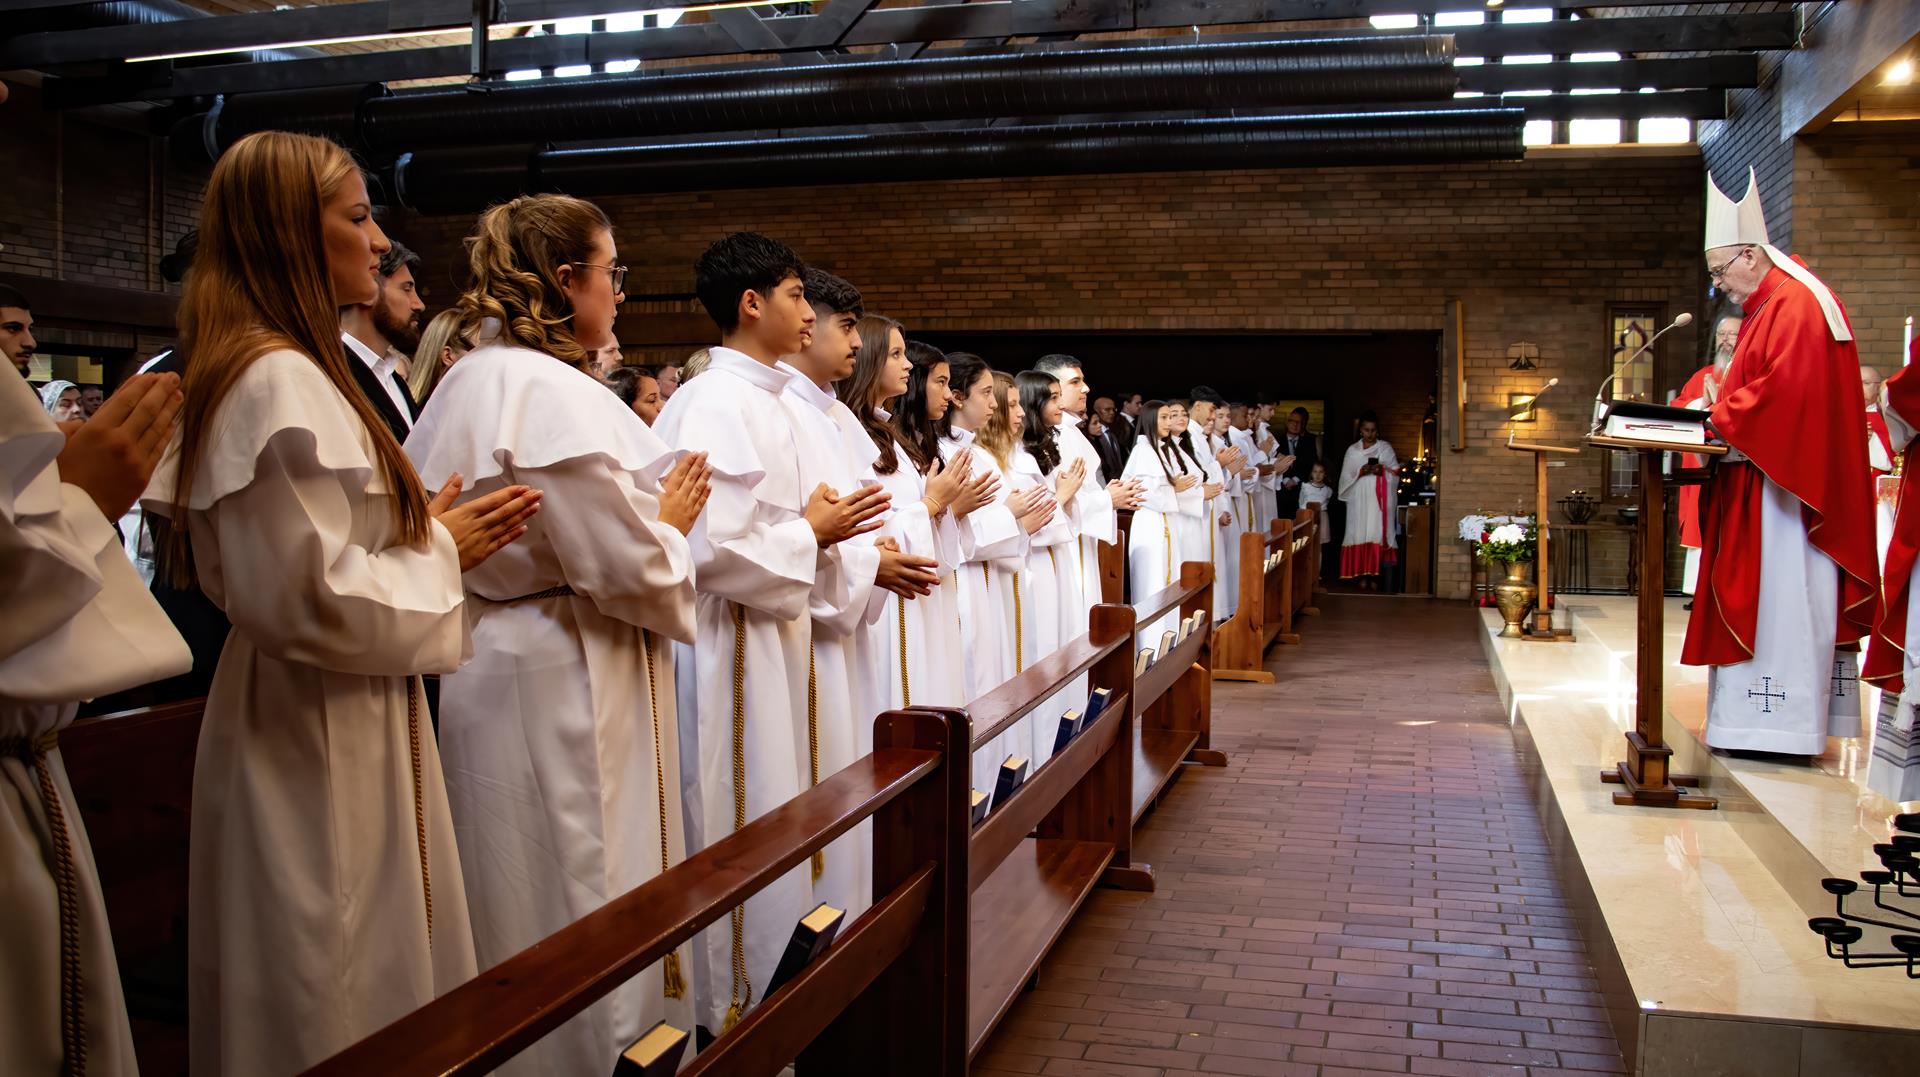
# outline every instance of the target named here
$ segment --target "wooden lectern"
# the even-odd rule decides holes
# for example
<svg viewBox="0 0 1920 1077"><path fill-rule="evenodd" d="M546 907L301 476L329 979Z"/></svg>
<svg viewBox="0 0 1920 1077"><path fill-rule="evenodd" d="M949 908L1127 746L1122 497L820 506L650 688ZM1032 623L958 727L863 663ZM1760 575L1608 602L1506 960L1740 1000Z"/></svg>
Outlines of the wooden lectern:
<svg viewBox="0 0 1920 1077"><path fill-rule="evenodd" d="M1680 786L1699 786L1699 777L1669 773L1672 749L1664 744L1664 659L1663 654L1665 495L1661 456L1668 451L1710 456L1725 455L1725 445L1683 445L1593 434L1586 441L1596 447L1639 453L1640 504L1635 540L1640 568L1637 584L1638 610L1637 625L1635 729L1627 733L1627 758L1599 776L1603 782L1622 784L1623 790L1612 795L1615 804L1708 809L1717 808L1717 798L1681 790ZM1705 472L1676 476L1676 481L1700 481Z"/></svg>
<svg viewBox="0 0 1920 1077"><path fill-rule="evenodd" d="M1533 442L1515 442L1510 438L1506 446L1510 450L1528 452L1534 454L1536 487L1536 606L1530 623L1522 626L1522 638L1537 641L1573 641L1573 634L1570 628L1556 632L1551 624L1549 534L1547 467L1548 456L1553 454L1576 455L1582 451L1579 447L1551 445Z"/></svg>

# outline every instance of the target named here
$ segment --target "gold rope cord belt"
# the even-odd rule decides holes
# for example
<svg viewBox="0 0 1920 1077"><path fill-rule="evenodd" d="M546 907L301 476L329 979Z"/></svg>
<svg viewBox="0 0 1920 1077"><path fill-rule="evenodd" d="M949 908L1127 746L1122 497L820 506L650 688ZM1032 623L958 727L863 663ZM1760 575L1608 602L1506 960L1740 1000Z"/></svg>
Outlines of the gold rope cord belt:
<svg viewBox="0 0 1920 1077"><path fill-rule="evenodd" d="M911 702L908 663L907 620L905 610L905 598L900 596L897 600L897 617L898 623L900 676L903 707L910 706Z"/></svg>
<svg viewBox="0 0 1920 1077"><path fill-rule="evenodd" d="M64 1057L63 1073L72 1077L85 1077L87 1037L84 1007L84 988L79 917L79 882L71 841L48 755L57 745L57 733L51 731L35 737L15 736L0 739L0 757L16 758L34 769L52 845L52 875L56 887L59 922L61 1039Z"/></svg>
<svg viewBox="0 0 1920 1077"><path fill-rule="evenodd" d="M1016 673L1024 672L1024 655L1022 601L1021 596L1021 573L1016 570L1013 574L1016 656Z"/></svg>
<svg viewBox="0 0 1920 1077"><path fill-rule="evenodd" d="M807 713L809 763L809 788L817 786L820 780L819 736L817 723L818 695L815 656L810 642L808 658ZM824 873L824 849L814 851L811 860L811 880L817 883Z"/></svg>
<svg viewBox="0 0 1920 1077"><path fill-rule="evenodd" d="M577 593L571 586L563 584L554 587L504 600L503 603L510 603L559 597L575 596Z"/></svg>
<svg viewBox="0 0 1920 1077"><path fill-rule="evenodd" d="M665 783L661 725L658 712L657 678L653 634L643 628L642 641L645 654L656 769L656 783L660 849L660 870L663 875L669 868L668 804ZM685 987L676 949L669 951L663 960L663 993L666 998L678 999L684 996Z"/></svg>
<svg viewBox="0 0 1920 1077"><path fill-rule="evenodd" d="M431 949L433 922L433 906L423 791L423 770L419 720L419 681L410 676L407 681L408 689L408 732L415 827L422 878L429 949Z"/></svg>
<svg viewBox="0 0 1920 1077"><path fill-rule="evenodd" d="M732 715L733 830L737 832L746 825L745 770L745 731L746 709L744 685L746 632L744 607L733 602L734 645ZM730 1004L724 1016L722 1031L730 1030L737 1024L752 999L752 987L745 954L744 903L731 910L731 958L733 979L730 988Z"/></svg>
<svg viewBox="0 0 1920 1077"><path fill-rule="evenodd" d="M1166 567L1165 576L1165 585L1170 586L1172 581L1171 565L1174 554L1171 547L1171 538L1168 517L1162 513L1163 533L1163 540L1165 544L1166 554L1164 561Z"/></svg>

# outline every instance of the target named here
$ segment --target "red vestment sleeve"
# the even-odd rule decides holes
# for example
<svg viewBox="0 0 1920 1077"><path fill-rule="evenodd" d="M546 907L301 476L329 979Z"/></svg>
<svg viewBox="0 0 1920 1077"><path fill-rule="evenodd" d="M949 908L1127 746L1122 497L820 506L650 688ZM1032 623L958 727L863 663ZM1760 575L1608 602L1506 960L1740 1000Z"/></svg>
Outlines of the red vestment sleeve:
<svg viewBox="0 0 1920 1077"><path fill-rule="evenodd" d="M1681 659L1688 664L1729 664L1750 659L1758 614L1760 580L1760 510L1764 476L1800 500L1809 543L1836 563L1840 571L1836 643L1854 642L1868 634L1879 619L1880 596L1871 486L1857 352L1853 341L1835 341L1817 300L1808 288L1775 267L1746 305L1748 310L1721 400L1711 410L1716 431L1750 462L1721 465L1713 482L1705 527L1700 584Z"/></svg>
<svg viewBox="0 0 1920 1077"><path fill-rule="evenodd" d="M1895 521L1883 569L1883 616L1875 629L1863 663L1862 678L1888 692L1898 693L1903 690L1904 652L1908 629L1908 612L1912 572L1920 552L1920 493L1914 489L1916 467L1920 469L1920 458L1915 457L1915 442L1903 449L1903 464L1897 500ZM1885 383L1887 406L1905 422L1920 421L1920 374L1909 364ZM1910 347L1909 360L1920 359L1920 338Z"/></svg>

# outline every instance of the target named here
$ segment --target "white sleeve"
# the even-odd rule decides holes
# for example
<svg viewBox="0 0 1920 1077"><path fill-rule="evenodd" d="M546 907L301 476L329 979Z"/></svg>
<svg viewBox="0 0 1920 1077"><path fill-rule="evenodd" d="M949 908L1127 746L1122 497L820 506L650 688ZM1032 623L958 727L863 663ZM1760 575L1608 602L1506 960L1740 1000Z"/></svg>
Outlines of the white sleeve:
<svg viewBox="0 0 1920 1077"><path fill-rule="evenodd" d="M690 537L698 590L784 620L794 620L806 614L821 550L811 526L803 515L777 523L760 518L760 505L747 481L714 471L709 500Z"/></svg>
<svg viewBox="0 0 1920 1077"><path fill-rule="evenodd" d="M559 559L565 580L578 594L588 597L603 614L670 638L691 644L695 631L695 589L693 559L687 539L675 528L660 520L657 494L638 485L633 474L602 456L578 457L536 469L517 469L516 480L545 492L539 522Z"/></svg>

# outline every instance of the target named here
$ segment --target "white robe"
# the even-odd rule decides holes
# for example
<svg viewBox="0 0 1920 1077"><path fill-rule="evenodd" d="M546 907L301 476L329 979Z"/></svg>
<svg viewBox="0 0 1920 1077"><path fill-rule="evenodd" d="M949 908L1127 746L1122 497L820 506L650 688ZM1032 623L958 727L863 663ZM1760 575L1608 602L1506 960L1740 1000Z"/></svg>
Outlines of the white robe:
<svg viewBox="0 0 1920 1077"><path fill-rule="evenodd" d="M930 594L909 599L889 594L887 607L871 630L878 638L885 669L882 676L883 710L918 705L964 706L967 700L963 665L954 659L960 648L957 589L954 576L962 560L960 533L949 512L931 520L924 501L927 477L917 472L905 447L896 439L893 447L898 464L893 472L877 476L891 495L891 510L884 532L896 538L903 552L934 558L939 581Z"/></svg>
<svg viewBox="0 0 1920 1077"><path fill-rule="evenodd" d="M1909 588L1907 636L1903 643L1903 691L1897 696L1883 692L1872 730L1871 755L1867 778L1867 787L1896 803L1920 799L1920 732L1915 714L1920 711L1920 587ZM1883 403L1882 408L1889 430L1890 440L1896 454L1905 450L1915 438L1915 424Z"/></svg>
<svg viewBox="0 0 1920 1077"><path fill-rule="evenodd" d="M56 811L65 829L72 876L87 1073L114 1077L138 1072L98 875L82 819L57 745L38 755L29 746L72 724L80 700L185 672L192 663L187 649L123 553L110 524L83 489L61 483L55 460L66 439L11 364L0 375L0 610L0 742L14 742L0 753L0 924L0 1011L5 1014L6 1032L0 1036L0 1074L63 1073L60 904L54 869L59 860L50 814ZM54 787L55 803L42 802L41 765Z"/></svg>
<svg viewBox="0 0 1920 1077"><path fill-rule="evenodd" d="M1761 508L1761 585L1752 660L1709 668L1706 740L1710 747L1813 756L1823 753L1828 736L1859 737L1860 715L1854 654L1839 654L1834 650L1839 582L1839 566L1808 542L1798 499L1769 480L1764 480ZM1835 689L1848 693L1837 701ZM1853 704L1849 717L1843 703Z"/></svg>
<svg viewBox="0 0 1920 1077"><path fill-rule="evenodd" d="M1303 508L1312 505L1318 505L1320 509L1318 515L1318 538L1323 547L1330 544L1332 535L1330 506L1333 499L1333 490L1329 485L1322 483L1302 482L1300 489L1300 503ZM1315 574L1318 575L1318 566L1315 566Z"/></svg>
<svg viewBox="0 0 1920 1077"><path fill-rule="evenodd" d="M1026 642L1034 659L1043 658L1087 631L1086 607L1080 599L1079 576L1072 558L1077 551L1077 539L1067 507L1056 505L1056 513L1048 523L1030 536L1025 570L1021 577L1024 614L1029 612L1030 635ZM1058 728L1058 718L1067 709L1079 709L1086 697L1084 675L1066 685L1034 710L1028 725L1032 750L1030 757L1034 769L1051 756ZM1014 492L1037 487L1053 498L1060 469L1043 476L1037 459L1022 446L1013 452L1008 480Z"/></svg>
<svg viewBox="0 0 1920 1077"><path fill-rule="evenodd" d="M1364 563L1355 571L1347 553L1343 553L1342 576L1378 574L1385 565L1391 564L1396 546L1397 470L1399 463L1390 445L1383 439L1377 439L1371 447L1355 441L1346 452L1338 485L1339 495L1346 507L1343 548L1381 546L1377 561L1369 555ZM1366 462L1379 462L1389 470L1385 476L1361 476L1360 469ZM1384 487L1384 509L1381 492Z"/></svg>
<svg viewBox="0 0 1920 1077"><path fill-rule="evenodd" d="M1265 477L1257 474L1257 468L1272 461L1269 455L1258 447L1253 430L1231 427L1228 436L1232 445L1241 449L1246 458L1246 466L1256 469L1256 476L1243 480L1242 503L1248 529L1263 536L1268 535L1274 515L1273 505L1267 503Z"/></svg>
<svg viewBox="0 0 1920 1077"><path fill-rule="evenodd" d="M1237 611L1241 537L1247 532L1241 501L1244 480L1237 474L1226 474L1223 469L1218 469L1216 454L1229 448L1228 439L1222 436L1210 436L1205 440L1209 459L1213 459L1223 487L1222 495L1215 500L1214 523L1222 513L1228 517L1227 523L1218 527L1215 539L1215 581L1213 587L1213 618L1216 623L1232 617Z"/></svg>
<svg viewBox="0 0 1920 1077"><path fill-rule="evenodd" d="M991 472L1000 478L994 501L976 509L961 522L963 563L958 567L958 603L966 697L971 701L980 698L1019 673L1031 658L1028 629L1016 622L1015 586L1025 567L1029 539L1005 504L1013 489L1007 474L990 453L975 444L972 432L956 429L955 436L943 442L943 458L950 460L961 448L970 447L974 475ZM992 794L1000 764L1008 754L1023 754L1031 738L1026 722L988 742L972 754L972 788ZM1031 618L1023 600L1018 611Z"/></svg>
<svg viewBox="0 0 1920 1077"><path fill-rule="evenodd" d="M827 569L818 575L810 600L812 664L807 699L807 724L799 731L804 746L799 781L808 788L844 769L871 748L871 726L877 711L861 711L872 704L871 694L855 691L852 639L865 635L882 612L887 591L874 586L881 558L872 534L841 542L827 551ZM838 428L830 413L838 401L795 368L782 364L791 377L784 391L800 420L796 430L802 449L803 486L810 488L823 481L843 497L853 493L864 483L855 460L844 451ZM813 899L830 903L855 918L871 904L871 830L863 825L839 839L813 861L820 874L813 880Z"/></svg>
<svg viewBox="0 0 1920 1077"><path fill-rule="evenodd" d="M484 344L447 372L406 444L430 490L456 472L467 479L463 500L518 482L547 494L526 535L467 574L474 659L441 682L438 735L481 966L492 967L685 859L672 660L666 640L692 641L695 603L691 553L682 534L659 519L660 479L678 457L601 383L545 354L496 342ZM662 963L645 970L502 1066L502 1073L594 1072L660 1019L686 1028L693 1012L690 990L665 995ZM525 598L563 585L574 595ZM673 959L680 976L691 956L684 951Z"/></svg>
<svg viewBox="0 0 1920 1077"><path fill-rule="evenodd" d="M1117 542L1117 513L1102 478L1100 455L1082 429L1084 418L1065 413L1061 422L1056 428L1063 466L1079 459L1085 463L1086 478L1071 505L1065 507L1078 536L1074 567L1079 581L1079 593L1086 610L1103 601L1099 553L1100 544ZM1081 619L1083 627L1087 623L1084 615Z"/></svg>
<svg viewBox="0 0 1920 1077"><path fill-rule="evenodd" d="M1135 441L1122 477L1141 480L1145 488L1142 502L1135 511L1129 536L1129 565L1131 597L1135 605L1150 599L1178 581L1178 565L1192 557L1180 544L1176 526L1181 516L1197 516L1201 510L1203 490L1198 482L1184 491L1175 492L1169 474L1180 475L1179 468L1158 458L1147 437ZM1155 622L1138 628L1140 646L1157 648L1163 632L1177 626L1178 611L1170 611Z"/></svg>
<svg viewBox="0 0 1920 1077"><path fill-rule="evenodd" d="M194 1074L276 1075L305 1069L472 977L476 971L467 906L440 762L423 699L409 708L418 673L451 673L470 653L457 550L450 533L436 521L424 546L397 545L390 490L377 464L371 435L343 397L305 355L280 349L250 363L212 417L185 515L200 585L233 623L212 684L196 754L189 873L189 993L191 1063ZM176 442L145 495L148 511L170 512L178 460ZM426 880L415 818L425 823Z"/></svg>
<svg viewBox="0 0 1920 1077"><path fill-rule="evenodd" d="M677 390L660 416L657 432L666 443L682 450L707 453L714 472L709 502L689 539L697 573L696 643L675 646L687 851L697 852L799 794L800 762L807 746L794 735L804 727L810 641L809 600L825 556L803 514L811 489L802 487L796 405L782 393L790 376L732 349L715 346L709 369ZM748 899L743 908L701 932L695 947L696 1021L718 1034L729 1016L759 1000L797 921L811 909L808 867L801 864Z"/></svg>
<svg viewBox="0 0 1920 1077"><path fill-rule="evenodd" d="M888 707L884 678L890 666L878 635L878 620L892 610L894 595L877 587L872 592L864 630L853 632L847 641L847 655L849 687L854 713L869 717L854 724L855 757L864 756L872 750L873 718ZM872 467L880 452L852 410L836 398L824 411L836 427L841 453L857 485L877 484L880 480ZM900 510L890 506L884 519L890 524ZM893 535L892 528L884 526L879 534Z"/></svg>

